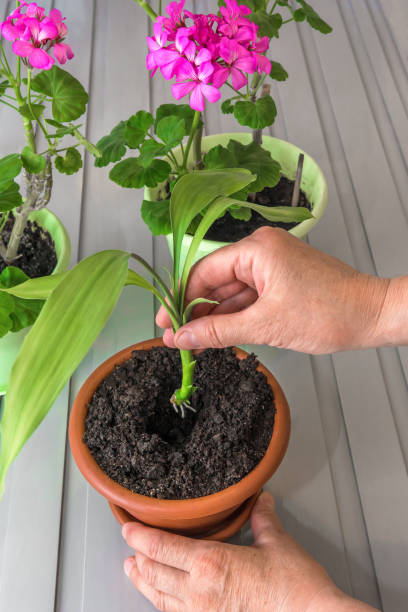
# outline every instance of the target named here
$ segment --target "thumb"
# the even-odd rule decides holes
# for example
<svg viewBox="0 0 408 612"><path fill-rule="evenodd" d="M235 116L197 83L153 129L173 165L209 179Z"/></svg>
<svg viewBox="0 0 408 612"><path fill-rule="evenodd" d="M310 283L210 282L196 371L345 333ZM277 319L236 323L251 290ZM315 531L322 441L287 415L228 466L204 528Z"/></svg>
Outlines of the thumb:
<svg viewBox="0 0 408 612"><path fill-rule="evenodd" d="M256 304L242 311L230 314L216 314L200 317L191 321L180 328L174 336L174 342L176 347L183 350L187 350L211 348L220 348L242 344L262 344L264 339L259 331L259 322L262 318L257 311Z"/></svg>
<svg viewBox="0 0 408 612"><path fill-rule="evenodd" d="M284 533L281 523L275 512L275 504L273 496L269 493L265 491L262 492L255 505L251 517L251 526L254 537L255 545L261 546L270 543L273 538Z"/></svg>

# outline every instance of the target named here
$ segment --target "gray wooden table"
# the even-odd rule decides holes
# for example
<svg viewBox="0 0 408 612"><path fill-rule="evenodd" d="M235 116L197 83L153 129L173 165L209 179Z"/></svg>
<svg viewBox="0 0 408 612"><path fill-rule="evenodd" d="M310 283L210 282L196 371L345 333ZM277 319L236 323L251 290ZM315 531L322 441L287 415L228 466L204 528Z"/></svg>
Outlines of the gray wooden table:
<svg viewBox="0 0 408 612"><path fill-rule="evenodd" d="M278 513L288 531L320 561L343 590L387 612L402 612L408 610L408 348L372 350L316 357L257 346L258 357L276 374L288 397L294 423L289 450L280 469L266 487L276 496ZM272 58L283 63L290 75L289 80L273 89L279 114L271 133L295 143L310 153L323 168L330 188L327 214L310 235L310 243L366 272L389 276L407 273L408 265L408 41L408 4L406 0L314 0L315 7L335 29L327 38L301 25L290 24L272 44ZM154 609L129 583L122 571L122 561L129 553L105 500L88 487L75 466L66 443L66 426L70 403L92 369L118 349L155 335L153 298L141 290L127 288L104 331L10 471L5 495L0 505L0 610L6 612L140 612ZM69 67L90 91L91 99L85 126L89 138L95 141L117 122L141 108L148 109L170 100L169 86L158 75L151 81L145 69L145 38L151 24L131 0L56 0L70 27L69 40L76 55ZM74 177L56 176L51 208L67 226L73 245L73 262L105 247L135 250L156 265L169 260L163 239L153 239L140 218L141 191L121 190L87 159L83 170ZM18 119L1 107L0 156L23 147L23 133ZM234 121L208 106L205 129L210 133L239 130ZM12 1L0 0L0 19L11 10ZM233 540L239 544L251 541L248 527ZM200 0L197 9L214 8Z"/></svg>

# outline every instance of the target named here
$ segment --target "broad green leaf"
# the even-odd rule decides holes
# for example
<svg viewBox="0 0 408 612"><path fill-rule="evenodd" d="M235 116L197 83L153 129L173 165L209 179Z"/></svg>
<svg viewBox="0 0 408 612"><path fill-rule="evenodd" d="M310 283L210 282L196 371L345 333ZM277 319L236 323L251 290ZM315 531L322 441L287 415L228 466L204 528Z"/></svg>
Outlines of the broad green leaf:
<svg viewBox="0 0 408 612"><path fill-rule="evenodd" d="M88 99L88 95L80 82L66 71L54 65L50 70L42 70L31 82L31 86L33 90L52 98L52 114L54 119L59 122L70 121L77 119L85 112Z"/></svg>
<svg viewBox="0 0 408 612"><path fill-rule="evenodd" d="M44 170L46 162L44 157L33 152L29 146L25 146L21 153L21 159L24 167L26 171L32 174L38 174Z"/></svg>
<svg viewBox="0 0 408 612"><path fill-rule="evenodd" d="M269 38L279 37L279 30L281 26L283 21L282 17L279 13L275 13L271 15L264 10L260 10L246 16L247 20L248 19L257 25L259 29L258 32L261 37L266 36Z"/></svg>
<svg viewBox="0 0 408 612"><path fill-rule="evenodd" d="M155 130L156 134L157 127L162 118L172 116L176 117L184 120L184 135L188 135L190 133L194 116L194 111L189 105L185 104L164 104L160 106L156 109Z"/></svg>
<svg viewBox="0 0 408 612"><path fill-rule="evenodd" d="M126 152L124 133L126 126L126 121L121 121L118 125L113 128L109 135L103 137L97 142L96 146L103 156L95 160L95 167L103 167L109 164L109 163L118 161L123 157Z"/></svg>
<svg viewBox="0 0 408 612"><path fill-rule="evenodd" d="M77 172L82 166L82 158L80 152L74 147L68 148L64 157L58 155L55 159L55 167L59 172L64 174L71 175Z"/></svg>
<svg viewBox="0 0 408 612"><path fill-rule="evenodd" d="M147 140L140 146L140 155L138 159L140 164L144 167L148 167L152 162L155 157L164 155L166 152L166 146L153 140Z"/></svg>
<svg viewBox="0 0 408 612"><path fill-rule="evenodd" d="M27 336L12 369L0 427L1 437L0 470L0 495L3 489L7 470L25 443L44 418L64 386L103 328L115 306L126 279L129 253L111 250L98 253L87 258L74 267L58 285L44 306L36 322Z"/></svg>
<svg viewBox="0 0 408 612"><path fill-rule="evenodd" d="M324 34L332 33L332 27L319 16L315 11L310 4L309 4L304 0L296 0L301 6L306 16L306 19L310 26L315 29Z"/></svg>
<svg viewBox="0 0 408 612"><path fill-rule="evenodd" d="M165 235L171 232L170 209L170 200L153 201L143 200L141 211L142 218L149 228L149 229L154 236Z"/></svg>
<svg viewBox="0 0 408 612"><path fill-rule="evenodd" d="M43 304L42 300L27 300L4 293L0 291L0 318L0 336L2 335L1 331L4 330L4 324L7 323L8 331L16 332L33 324L37 317ZM27 281L28 277L23 271L16 267L12 266L7 266L0 275L0 290L5 289L9 289ZM5 319L5 308L8 307L8 312ZM11 326L8 325L11 321Z"/></svg>
<svg viewBox="0 0 408 612"><path fill-rule="evenodd" d="M232 207L228 209L229 214L234 218L238 220L249 221L252 215L251 210L241 206L240 207L236 206L232 206Z"/></svg>
<svg viewBox="0 0 408 612"><path fill-rule="evenodd" d="M31 120L37 120L42 114L45 108L44 104L31 104L31 110L27 103L19 107L19 113L25 118Z"/></svg>
<svg viewBox="0 0 408 612"><path fill-rule="evenodd" d="M301 9L298 9L293 12L293 17L296 22L301 22L305 20L306 18L306 14L304 10L300 8Z"/></svg>
<svg viewBox="0 0 408 612"><path fill-rule="evenodd" d="M126 125L123 136L126 143L130 148L137 148L144 140L150 127L154 124L154 119L151 113L141 110L130 117L126 123Z"/></svg>
<svg viewBox="0 0 408 612"><path fill-rule="evenodd" d="M221 105L221 110L223 114L232 114L233 112L234 106L232 102L232 99L227 99L223 101Z"/></svg>
<svg viewBox="0 0 408 612"><path fill-rule="evenodd" d="M273 61L272 60L271 65L270 77L275 80L280 81L284 81L288 78L288 74L281 64L279 62Z"/></svg>
<svg viewBox="0 0 408 612"><path fill-rule="evenodd" d="M156 134L169 148L173 148L181 142L185 134L184 120L173 116L168 116L170 117L165 117L158 122L156 129Z"/></svg>
<svg viewBox="0 0 408 612"><path fill-rule="evenodd" d="M266 186L271 187L277 184L280 178L280 164L272 158L270 152L264 149L259 145L253 141L248 144L243 144L233 139L228 142L227 147L218 145L209 151L204 158L204 164L207 169L218 168L236 168L240 167L248 169L252 174L256 174L257 178L255 182L251 184L251 191L255 192L260 191Z"/></svg>
<svg viewBox="0 0 408 612"><path fill-rule="evenodd" d="M182 176L175 186L171 196L170 205L170 213L173 235L173 248L174 276L176 283L179 276L180 256L182 239L193 219L219 195L229 195L238 191L254 181L256 177L246 170L237 168L228 170L201 170Z"/></svg>
<svg viewBox="0 0 408 612"><path fill-rule="evenodd" d="M241 125L249 126L253 129L262 129L273 124L277 113L275 104L271 96L267 95L260 98L254 103L250 101L238 101L234 106L234 116Z"/></svg>
<svg viewBox="0 0 408 612"><path fill-rule="evenodd" d="M68 272L62 273L25 280L26 281L19 284L7 287L5 284L1 285L1 275L0 278L0 296L3 292L21 298L33 300L47 300L53 291L68 274Z"/></svg>
<svg viewBox="0 0 408 612"><path fill-rule="evenodd" d="M146 168L142 166L137 158L128 158L121 161L114 166L110 172L109 176L111 180L123 187L130 188L140 188L144 186L154 187L167 178L171 171L170 165L165 161L156 159Z"/></svg>
<svg viewBox="0 0 408 612"><path fill-rule="evenodd" d="M0 192L11 184L14 178L20 174L22 167L22 162L19 154L11 154L1 159L0 160Z"/></svg>
<svg viewBox="0 0 408 612"><path fill-rule="evenodd" d="M19 190L19 186L16 182L12 181L7 188L0 192L0 212L5 212L10 211L22 204L23 200Z"/></svg>
<svg viewBox="0 0 408 612"><path fill-rule="evenodd" d="M14 302L13 298L5 293L0 292L0 338L7 334L8 332L12 330L13 324L11 317L11 313L13 312L14 308Z"/></svg>
<svg viewBox="0 0 408 612"><path fill-rule="evenodd" d="M0 97L3 95L10 86L10 84L8 80L2 80L4 81L0 82Z"/></svg>

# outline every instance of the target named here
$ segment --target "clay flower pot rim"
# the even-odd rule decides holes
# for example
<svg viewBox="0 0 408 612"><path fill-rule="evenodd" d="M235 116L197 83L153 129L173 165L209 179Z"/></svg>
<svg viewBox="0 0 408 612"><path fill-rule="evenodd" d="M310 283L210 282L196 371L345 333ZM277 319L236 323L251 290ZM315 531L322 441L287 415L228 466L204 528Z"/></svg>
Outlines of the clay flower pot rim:
<svg viewBox="0 0 408 612"><path fill-rule="evenodd" d="M132 492L110 478L98 465L87 446L82 440L85 429L85 420L89 402L98 386L115 367L131 357L133 350L148 350L153 347L164 345L161 337L126 347L102 363L89 377L82 386L74 402L71 413L69 427L70 446L76 462L85 479L109 501L124 508L131 506L137 513L137 508L149 508L155 516L177 517L181 514L187 518L196 518L206 514L220 512L240 503L258 491L277 469L286 451L289 439L290 427L290 416L288 404L281 388L274 376L260 363L258 369L266 375L274 393L276 413L273 433L265 455L252 471L237 483L218 492L201 497L178 500L159 499ZM237 356L241 359L249 355L241 349L234 347Z"/></svg>

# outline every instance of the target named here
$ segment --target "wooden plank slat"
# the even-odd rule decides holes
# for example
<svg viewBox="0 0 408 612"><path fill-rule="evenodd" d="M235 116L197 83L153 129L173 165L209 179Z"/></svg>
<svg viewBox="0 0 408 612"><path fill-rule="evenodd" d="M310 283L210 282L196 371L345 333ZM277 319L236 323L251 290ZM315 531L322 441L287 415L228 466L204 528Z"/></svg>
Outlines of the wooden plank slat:
<svg viewBox="0 0 408 612"><path fill-rule="evenodd" d="M118 527L110 513L105 500L88 486L76 467L68 448L64 486L63 518L56 602L56 611L91 612L102 609L113 609L124 612L131 609L144 610L144 598L132 588L123 572L122 565L127 553ZM145 69L144 39L147 33L147 16L132 2L114 4L108 0L98 0L96 4L92 75L92 94L89 111L89 137L95 141L108 132L121 119L125 119L142 108L149 109L149 77ZM88 163L85 172L84 188L85 198L81 227L80 258L105 248L119 248L137 252L152 264L153 258L152 238L140 216L141 191L122 189L108 179L109 168L99 169ZM124 347L154 335L153 302L151 295L140 289L130 287L125 289L112 316L102 333L73 377L70 396L74 398L84 380L104 359Z"/></svg>
<svg viewBox="0 0 408 612"><path fill-rule="evenodd" d="M6 505L0 504L0 521L9 503L7 530L2 552L4 559L1 577L1 599L6 608L17 612L28 609L38 612L53 611L58 554L62 485L64 465L66 418L70 391L66 387L57 400L50 414L28 443L16 461L7 484L10 490L6 497ZM75 262L77 251L82 193L82 171L74 177L63 177L54 171L54 186L50 207L63 222L71 238L73 257ZM89 82L89 69L92 36L89 27L89 10L92 14L92 3L88 9L88 14L77 11L72 3L65 0L57 3L70 24L69 39L76 55L69 68L76 77L88 88ZM14 150L20 150L24 142L24 133L19 121L11 111L7 116L7 128L4 139L2 131L1 148L8 153ZM0 120L5 120L2 106ZM51 7L49 3L43 3L48 11ZM41 555L41 563L37 558L38 551ZM86 127L86 116L82 120Z"/></svg>

